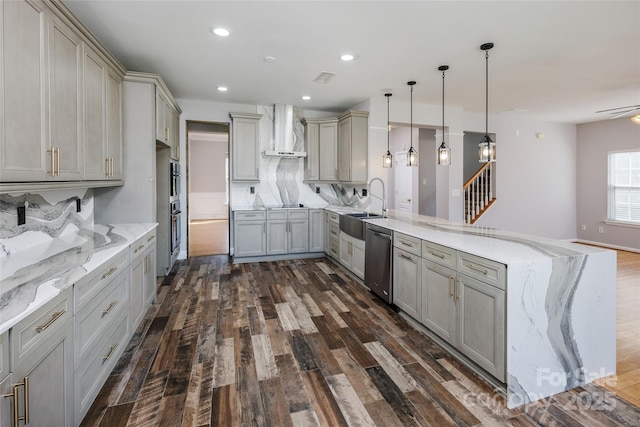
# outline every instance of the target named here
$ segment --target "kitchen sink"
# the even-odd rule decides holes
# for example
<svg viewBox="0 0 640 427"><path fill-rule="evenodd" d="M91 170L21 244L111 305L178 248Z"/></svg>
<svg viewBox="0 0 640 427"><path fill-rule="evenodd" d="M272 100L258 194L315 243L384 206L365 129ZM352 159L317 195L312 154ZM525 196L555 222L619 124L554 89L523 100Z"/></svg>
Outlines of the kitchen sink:
<svg viewBox="0 0 640 427"><path fill-rule="evenodd" d="M366 223L361 220L366 219L381 218L381 215L362 212L360 213L349 213L340 215L339 224L340 222L340 230L353 237L359 240L365 240L365 235Z"/></svg>

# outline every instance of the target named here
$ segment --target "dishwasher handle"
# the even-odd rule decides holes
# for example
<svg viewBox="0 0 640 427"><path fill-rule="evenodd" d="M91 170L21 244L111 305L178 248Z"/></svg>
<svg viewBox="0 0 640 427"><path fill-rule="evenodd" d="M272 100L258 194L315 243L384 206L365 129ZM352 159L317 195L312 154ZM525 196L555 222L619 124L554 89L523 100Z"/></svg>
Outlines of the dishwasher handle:
<svg viewBox="0 0 640 427"><path fill-rule="evenodd" d="M367 230L375 236L377 237L381 237L386 239L391 240L391 235L384 233L376 232L371 230Z"/></svg>

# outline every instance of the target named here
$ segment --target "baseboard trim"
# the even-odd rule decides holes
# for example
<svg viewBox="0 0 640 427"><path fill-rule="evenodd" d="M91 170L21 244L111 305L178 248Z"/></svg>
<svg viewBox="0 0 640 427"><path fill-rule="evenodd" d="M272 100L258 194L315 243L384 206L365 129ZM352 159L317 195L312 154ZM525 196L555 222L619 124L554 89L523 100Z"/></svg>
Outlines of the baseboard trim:
<svg viewBox="0 0 640 427"><path fill-rule="evenodd" d="M325 252L313 252L311 253L299 253L285 254L273 255L261 256L239 257L233 256L233 263L243 263L254 262L273 261L299 259L318 258L325 257Z"/></svg>

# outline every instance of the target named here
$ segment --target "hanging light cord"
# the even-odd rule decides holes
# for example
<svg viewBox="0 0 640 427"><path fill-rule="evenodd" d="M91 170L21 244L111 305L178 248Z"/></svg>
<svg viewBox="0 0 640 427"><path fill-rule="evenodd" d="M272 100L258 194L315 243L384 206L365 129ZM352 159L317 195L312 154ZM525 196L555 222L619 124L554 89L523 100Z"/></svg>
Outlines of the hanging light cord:
<svg viewBox="0 0 640 427"><path fill-rule="evenodd" d="M413 89L413 85L411 85L410 88L411 93L410 96L410 134L411 148L413 148L412 143L412 135L413 137L412 128L412 113L413 105L412 101Z"/></svg>
<svg viewBox="0 0 640 427"><path fill-rule="evenodd" d="M388 148L387 153L390 153L390 145L389 141L390 137L389 114L389 106L390 96L386 96L387 98L387 141L388 145L387 143Z"/></svg>
<svg viewBox="0 0 640 427"><path fill-rule="evenodd" d="M442 107L443 105L442 112L442 141L444 144L445 140L444 136L445 116L444 108L445 102L444 92L445 86L445 71L443 71L442 74Z"/></svg>
<svg viewBox="0 0 640 427"><path fill-rule="evenodd" d="M488 54L488 50L485 51L486 69L486 80L485 85L486 89L485 102L485 133L487 137L488 135L488 60L489 56Z"/></svg>

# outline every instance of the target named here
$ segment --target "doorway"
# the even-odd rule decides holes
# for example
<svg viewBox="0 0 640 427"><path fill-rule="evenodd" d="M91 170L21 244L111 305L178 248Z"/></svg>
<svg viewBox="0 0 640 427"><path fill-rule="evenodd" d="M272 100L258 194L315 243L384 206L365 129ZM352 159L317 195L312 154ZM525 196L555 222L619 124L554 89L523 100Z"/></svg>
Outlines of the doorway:
<svg viewBox="0 0 640 427"><path fill-rule="evenodd" d="M188 257L210 255L229 254L229 125L225 123L187 121L187 173Z"/></svg>

